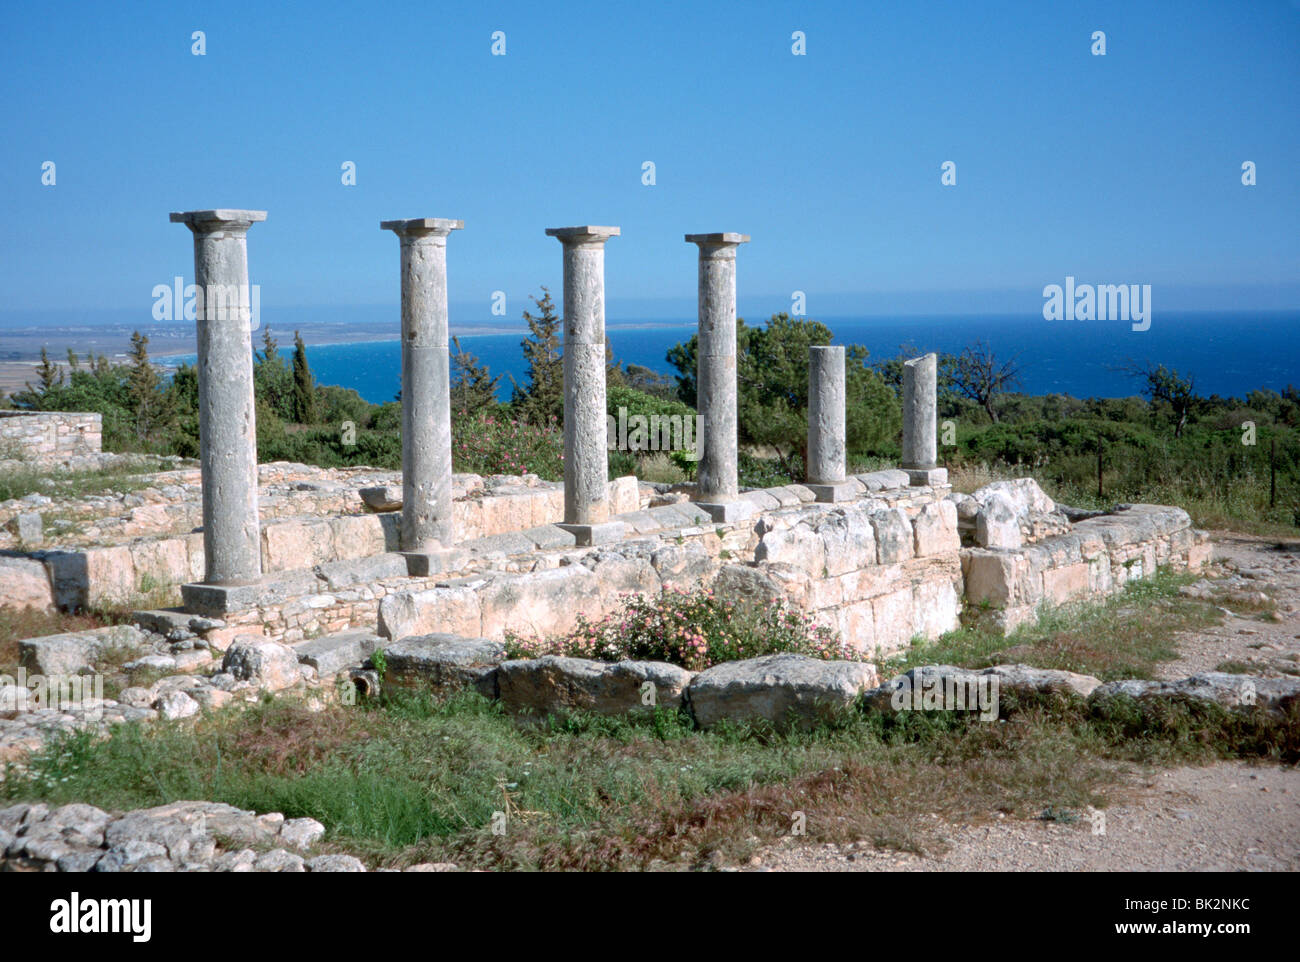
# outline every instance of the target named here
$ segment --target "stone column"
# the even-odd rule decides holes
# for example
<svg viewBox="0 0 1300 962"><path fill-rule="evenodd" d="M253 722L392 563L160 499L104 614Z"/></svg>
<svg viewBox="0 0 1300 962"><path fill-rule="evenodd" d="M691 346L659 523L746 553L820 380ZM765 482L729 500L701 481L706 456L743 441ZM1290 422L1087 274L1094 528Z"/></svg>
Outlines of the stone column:
<svg viewBox="0 0 1300 962"><path fill-rule="evenodd" d="M685 241L698 245L698 307L697 408L704 426L699 439L702 449L698 470L695 502L717 522L741 521L752 512L752 503L738 498L737 452L736 323L736 254L739 244L749 242L750 236L736 233L685 234Z"/></svg>
<svg viewBox="0 0 1300 962"><path fill-rule="evenodd" d="M426 555L451 547L454 540L446 244L450 231L463 228L463 221L438 218L381 221L380 228L395 232L400 240L402 354L401 369L403 502L399 543L401 551Z"/></svg>
<svg viewBox="0 0 1300 962"><path fill-rule="evenodd" d="M846 425L845 348L841 346L818 346L809 347L808 462L806 467L807 481L819 502L834 502L847 500L853 496L854 486L846 482L845 471L846 445Z"/></svg>
<svg viewBox="0 0 1300 962"><path fill-rule="evenodd" d="M947 483L947 471L936 466L937 452L937 354L931 353L906 361L903 366L903 446L901 467L908 473L912 485L920 486Z"/></svg>
<svg viewBox="0 0 1300 962"><path fill-rule="evenodd" d="M563 246L563 291L564 467L564 529L573 533L579 545L590 545L622 537L623 524L609 521L605 361L604 246L608 238L620 235L620 228L595 225L546 229L546 235L558 238Z"/></svg>
<svg viewBox="0 0 1300 962"><path fill-rule="evenodd" d="M170 222L184 224L193 232L195 269L198 384L205 585L237 585L257 581L262 575L261 561L255 409L251 336L251 295L248 276L246 238L250 225L266 220L266 211L220 209L170 213Z"/></svg>

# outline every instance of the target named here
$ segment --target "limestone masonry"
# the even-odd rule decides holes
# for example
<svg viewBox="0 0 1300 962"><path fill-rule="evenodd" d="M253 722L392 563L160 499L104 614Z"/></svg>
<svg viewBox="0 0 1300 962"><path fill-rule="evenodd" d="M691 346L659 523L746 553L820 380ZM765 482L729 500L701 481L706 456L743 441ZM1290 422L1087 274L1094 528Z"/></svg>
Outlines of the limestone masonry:
<svg viewBox="0 0 1300 962"><path fill-rule="evenodd" d="M705 447L697 485L670 486L607 478L603 251L618 227L577 226L547 230L562 243L564 271L565 481L451 473L446 243L461 221L421 218L381 222L400 237L404 470L324 469L285 463L257 465L248 311L199 314L200 461L151 465L100 453L97 415L0 415L0 436L32 460L104 459L137 472L130 492L55 499L38 494L0 505L0 607L136 607L132 624L25 640L19 646L24 672L89 678L106 658L159 671L161 680L71 713L21 704L25 689L1 686L0 753L21 754L61 728L142 718L180 718L269 691L298 691L315 700L333 698L332 678L371 693L382 681L367 659L380 647L393 674L437 687L472 686L514 710L635 711L645 682L705 727L720 718L815 719L879 684L874 663L920 639L934 639L972 619L1006 630L1034 620L1044 607L1104 597L1163 568L1198 569L1209 560L1209 540L1178 507L1121 504L1108 512L1063 511L1029 478L997 482L970 494L954 493L936 459L936 357L930 354L904 364L902 469L846 474L845 351L818 345L810 350L808 483L744 491L737 484L735 252L749 237L737 233L686 234L699 249L699 383ZM695 675L670 665L557 658L504 661L506 635L553 636L618 609L631 596L706 589L723 598L788 603L839 634L859 660L821 663L789 654L721 665ZM246 233L263 211L210 210L171 215L191 229L199 284L248 285Z"/></svg>

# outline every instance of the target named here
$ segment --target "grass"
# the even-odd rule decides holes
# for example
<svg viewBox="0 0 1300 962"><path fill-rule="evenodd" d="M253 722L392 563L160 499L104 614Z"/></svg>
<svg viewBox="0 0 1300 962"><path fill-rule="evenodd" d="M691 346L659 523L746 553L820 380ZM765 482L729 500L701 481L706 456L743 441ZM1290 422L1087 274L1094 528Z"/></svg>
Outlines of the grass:
<svg viewBox="0 0 1300 962"><path fill-rule="evenodd" d="M16 609L0 607L0 674L8 674L12 676L18 665L18 641L27 638L69 632L88 630L116 622L107 619L104 613L87 613L71 614L60 612L46 612L31 608Z"/></svg>
<svg viewBox="0 0 1300 962"><path fill-rule="evenodd" d="M77 471L54 471L36 466L24 467L0 472L0 501L21 498L33 493L37 493L53 498L74 498L100 494L110 491L122 493L140 489L148 485L150 471L158 469L139 466L119 465L100 469Z"/></svg>
<svg viewBox="0 0 1300 962"><path fill-rule="evenodd" d="M1104 497L1097 496L1095 477L1085 481L1053 481L1042 469L966 460L949 465L949 479L954 491L969 494L994 481L1022 477L1034 477L1049 496L1060 503L1086 509L1109 509L1119 502L1128 502L1176 505L1187 511L1195 527L1213 530L1227 530L1251 535L1295 538L1300 531L1300 513L1282 486L1277 504L1270 506L1268 484L1261 478L1244 478L1225 489L1202 478L1191 477L1184 472L1169 480L1144 480L1139 487L1116 485L1113 479L1107 479Z"/></svg>
<svg viewBox="0 0 1300 962"><path fill-rule="evenodd" d="M1020 817L1105 806L1109 788L1137 766L1208 760L1233 754L1300 759L1300 714L1272 724L1196 705L1173 706L1153 718L1124 699L1099 714L1077 700L1009 706L1005 720L984 724L954 713L910 713L896 718L852 712L814 732L781 734L761 725L699 733L681 715L662 709L650 718L630 719L573 714L522 727L485 699L468 692L446 698L400 691L373 703L313 711L282 699L207 715L192 724L120 725L107 740L76 734L30 758L25 770L6 769L0 798L80 801L119 811L181 799L212 799L249 809L317 818L328 827L325 848L356 853L372 864L397 867L420 861L455 861L465 867L528 869L605 869L703 865L716 856L735 861L787 836L799 812L813 842L869 841L878 846L918 852L942 850L935 825L986 820L1001 812ZM504 836L492 833L494 813L508 813Z"/></svg>
<svg viewBox="0 0 1300 962"><path fill-rule="evenodd" d="M887 668L903 671L921 664L946 664L975 669L1014 662L1093 675L1104 681L1125 678L1151 678L1156 664L1176 658L1175 638L1180 632L1202 629L1223 620L1214 602L1180 596L1178 589L1194 580L1195 576L1162 571L1152 578L1128 583L1122 593L1103 601L1077 604L1041 610L1036 624L1020 628L1005 636L985 627L966 627L950 632L931 642L919 639Z"/></svg>

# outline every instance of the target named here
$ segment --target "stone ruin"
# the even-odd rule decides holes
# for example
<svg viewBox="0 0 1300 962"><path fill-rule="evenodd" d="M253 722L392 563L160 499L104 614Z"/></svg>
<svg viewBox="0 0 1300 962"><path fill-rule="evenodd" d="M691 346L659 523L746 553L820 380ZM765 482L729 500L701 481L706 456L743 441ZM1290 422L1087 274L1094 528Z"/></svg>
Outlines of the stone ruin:
<svg viewBox="0 0 1300 962"><path fill-rule="evenodd" d="M699 410L705 429L698 483L688 494L628 477L607 481L603 249L618 227L578 226L547 230L563 244L564 482L452 474L446 268L446 240L462 221L425 218L382 222L399 237L402 329L402 472L256 463L250 312L200 312L197 322L201 434L200 462L153 474L140 491L59 502L0 504L0 605L73 608L154 600L126 626L23 641L23 667L47 674L88 672L113 647L131 648L137 662L169 674L150 689L127 689L114 709L122 717L183 716L261 688L315 687L324 695L335 675L373 686L366 659L380 646L390 667L440 683L470 684L517 707L546 707L542 677L559 670L591 673L587 704L621 704L649 668L563 666L570 658L503 664L505 634L554 636L618 608L628 595L709 589L722 596L787 601L841 634L865 663L849 684L856 691L879 682L870 661L959 627L964 613L1007 630L1034 620L1041 606L1107 596L1163 567L1199 568L1210 559L1208 539L1179 507L1128 505L1103 513L1058 508L1030 478L994 483L969 496L954 494L936 458L936 358L932 353L905 364L903 452L900 468L850 476L845 465L845 353L839 346L811 348L807 481L759 490L740 490L736 473L736 250L749 238L737 233L687 234L699 255ZM170 215L193 232L197 285L247 289L246 234L265 212L211 209ZM678 695L702 683L684 672L659 680ZM12 736L25 745L42 735L30 718ZM33 510L58 518L33 524Z"/></svg>

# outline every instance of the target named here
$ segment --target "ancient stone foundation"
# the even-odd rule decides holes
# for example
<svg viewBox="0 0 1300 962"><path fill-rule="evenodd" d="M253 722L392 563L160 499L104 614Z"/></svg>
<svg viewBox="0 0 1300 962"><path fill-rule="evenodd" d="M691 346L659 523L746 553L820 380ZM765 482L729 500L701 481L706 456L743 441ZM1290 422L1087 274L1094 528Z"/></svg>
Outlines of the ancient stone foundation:
<svg viewBox="0 0 1300 962"><path fill-rule="evenodd" d="M0 461L34 462L40 464L48 464L100 454L102 441L101 415L94 413L79 413L0 411Z"/></svg>

